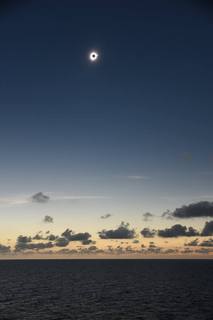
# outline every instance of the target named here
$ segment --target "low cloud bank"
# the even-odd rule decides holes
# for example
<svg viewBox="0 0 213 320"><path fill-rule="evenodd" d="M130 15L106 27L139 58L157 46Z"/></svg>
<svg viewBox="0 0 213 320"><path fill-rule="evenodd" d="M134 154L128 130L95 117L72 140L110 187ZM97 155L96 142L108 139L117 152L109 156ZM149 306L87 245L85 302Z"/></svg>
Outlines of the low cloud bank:
<svg viewBox="0 0 213 320"><path fill-rule="evenodd" d="M129 223L121 222L121 224L117 227L119 228L112 230L114 229L108 230L103 230L98 233L100 238L103 239L131 239L135 238L136 234L135 229L130 229L130 227Z"/></svg>
<svg viewBox="0 0 213 320"><path fill-rule="evenodd" d="M161 216L169 216L175 218L179 218L183 219L192 218L212 217L213 217L213 202L205 201L199 201L201 202L194 203L187 205L185 205L179 208L177 208L172 212L167 211L165 215L165 213Z"/></svg>

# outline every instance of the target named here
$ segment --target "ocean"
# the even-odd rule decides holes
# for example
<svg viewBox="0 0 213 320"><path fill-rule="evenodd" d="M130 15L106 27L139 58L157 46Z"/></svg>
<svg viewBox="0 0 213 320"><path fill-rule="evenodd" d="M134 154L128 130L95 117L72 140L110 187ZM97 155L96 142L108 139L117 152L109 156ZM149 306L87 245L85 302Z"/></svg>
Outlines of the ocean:
<svg viewBox="0 0 213 320"><path fill-rule="evenodd" d="M7 320L13 319L22 320L27 319L32 320L36 319L43 320L49 319L66 320L70 319L111 320L126 319L161 320L213 320L213 261L209 260L17 260L13 261L0 261L0 320Z"/></svg>

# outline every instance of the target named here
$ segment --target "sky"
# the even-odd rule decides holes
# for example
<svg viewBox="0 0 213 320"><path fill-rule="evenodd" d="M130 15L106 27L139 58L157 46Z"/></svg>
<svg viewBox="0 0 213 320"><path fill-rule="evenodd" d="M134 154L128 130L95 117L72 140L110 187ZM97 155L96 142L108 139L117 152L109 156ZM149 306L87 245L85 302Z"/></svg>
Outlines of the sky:
<svg viewBox="0 0 213 320"><path fill-rule="evenodd" d="M213 113L212 76L213 68L212 21L213 9L209 1L167 1L163 0L127 1L86 1L26 0L22 1L3 1L0 7L0 135L0 248L1 258L6 255L35 257L52 256L115 256L154 257L163 256L210 257L213 252L211 238L213 226L207 237L203 229L213 216L213 149L212 144L213 130L212 121ZM159 236L159 230L165 230L177 224L195 228L198 232L193 238L186 230L171 236ZM48 244L48 234L54 234L57 238L46 248L38 249L38 243ZM141 232L145 227L155 231L152 237L142 237ZM98 51L98 60L92 63L88 57L92 50ZM82 240L70 240L72 234L84 233ZM112 235L105 233L106 239L100 239L101 230L116 232ZM176 209L185 205L182 215L176 214ZM67 229L73 230L67 238L61 234ZM41 230L40 239L32 239ZM58 243L66 239L64 247ZM197 243L186 245L198 238ZM17 237L27 236L29 241ZM81 242L85 240L90 240L87 245Z"/></svg>

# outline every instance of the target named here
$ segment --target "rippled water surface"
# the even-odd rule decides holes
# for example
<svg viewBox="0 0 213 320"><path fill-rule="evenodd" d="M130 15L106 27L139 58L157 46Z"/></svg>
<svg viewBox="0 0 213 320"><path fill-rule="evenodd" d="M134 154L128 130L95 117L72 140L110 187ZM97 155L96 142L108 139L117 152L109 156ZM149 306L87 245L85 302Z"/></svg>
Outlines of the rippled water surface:
<svg viewBox="0 0 213 320"><path fill-rule="evenodd" d="M165 260L54 260L45 261L0 261L0 320L20 319L26 319L55 319L59 320L76 319L107 319L145 319L158 320L164 319L213 320L213 261Z"/></svg>

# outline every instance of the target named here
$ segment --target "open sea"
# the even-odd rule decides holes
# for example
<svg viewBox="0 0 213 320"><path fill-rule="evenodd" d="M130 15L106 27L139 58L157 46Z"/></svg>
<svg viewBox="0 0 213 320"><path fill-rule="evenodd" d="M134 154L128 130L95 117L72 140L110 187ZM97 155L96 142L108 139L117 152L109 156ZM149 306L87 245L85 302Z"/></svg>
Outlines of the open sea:
<svg viewBox="0 0 213 320"><path fill-rule="evenodd" d="M213 320L213 260L207 260L26 260L18 261L0 261L0 320L8 320L13 319L22 320L27 319L32 320L37 319L41 320L52 319L60 320L76 319L84 319L97 320L101 319L112 320L118 319L177 320Z"/></svg>

